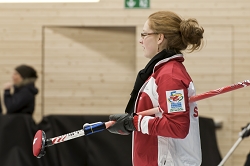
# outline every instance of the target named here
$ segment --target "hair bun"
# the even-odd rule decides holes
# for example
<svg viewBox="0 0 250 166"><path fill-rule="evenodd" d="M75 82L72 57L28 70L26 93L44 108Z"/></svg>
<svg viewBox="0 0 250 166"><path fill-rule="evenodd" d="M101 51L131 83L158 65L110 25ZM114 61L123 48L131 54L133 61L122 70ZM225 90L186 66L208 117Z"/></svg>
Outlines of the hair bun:
<svg viewBox="0 0 250 166"><path fill-rule="evenodd" d="M186 20L183 20L180 24L180 31L183 43L187 45L192 45L191 48L191 50L197 49L197 46L201 45L201 44L203 37L204 29L200 26L199 25L196 19L190 19Z"/></svg>

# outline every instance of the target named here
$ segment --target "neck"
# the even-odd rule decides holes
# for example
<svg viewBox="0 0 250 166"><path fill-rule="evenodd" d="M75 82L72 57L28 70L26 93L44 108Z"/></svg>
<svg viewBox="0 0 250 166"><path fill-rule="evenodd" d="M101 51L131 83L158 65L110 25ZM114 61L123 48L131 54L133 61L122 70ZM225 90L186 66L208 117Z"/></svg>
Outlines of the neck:
<svg viewBox="0 0 250 166"><path fill-rule="evenodd" d="M20 83L14 85L17 87L19 87L29 84L34 83L36 80L36 78L25 78L27 79L23 79Z"/></svg>

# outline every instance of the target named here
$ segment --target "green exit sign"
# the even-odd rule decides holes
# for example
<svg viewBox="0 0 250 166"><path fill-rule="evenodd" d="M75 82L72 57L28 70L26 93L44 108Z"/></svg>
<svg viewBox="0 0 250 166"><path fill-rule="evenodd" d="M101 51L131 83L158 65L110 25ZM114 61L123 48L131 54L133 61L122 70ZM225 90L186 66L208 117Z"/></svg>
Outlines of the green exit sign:
<svg viewBox="0 0 250 166"><path fill-rule="evenodd" d="M150 2L149 1L151 0L125 0L125 8L149 8L150 6Z"/></svg>

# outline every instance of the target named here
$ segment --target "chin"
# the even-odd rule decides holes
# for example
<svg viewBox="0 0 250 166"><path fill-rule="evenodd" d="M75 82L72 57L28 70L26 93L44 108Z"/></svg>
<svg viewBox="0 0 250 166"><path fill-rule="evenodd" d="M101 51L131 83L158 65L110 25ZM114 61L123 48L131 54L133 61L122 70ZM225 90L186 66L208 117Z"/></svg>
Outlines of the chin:
<svg viewBox="0 0 250 166"><path fill-rule="evenodd" d="M149 59L152 59L154 57L151 55L144 54L145 57Z"/></svg>
<svg viewBox="0 0 250 166"><path fill-rule="evenodd" d="M16 85L20 84L22 82L20 81L13 81L13 84Z"/></svg>
<svg viewBox="0 0 250 166"><path fill-rule="evenodd" d="M151 59L152 57L153 56L144 52L144 57Z"/></svg>

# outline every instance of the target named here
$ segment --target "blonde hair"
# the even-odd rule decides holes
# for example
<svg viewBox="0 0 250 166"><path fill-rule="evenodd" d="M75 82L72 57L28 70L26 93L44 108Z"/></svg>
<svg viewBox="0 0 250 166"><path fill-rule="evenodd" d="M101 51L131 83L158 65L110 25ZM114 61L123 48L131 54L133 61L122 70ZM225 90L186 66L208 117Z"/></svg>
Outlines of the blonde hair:
<svg viewBox="0 0 250 166"><path fill-rule="evenodd" d="M167 44L166 49L170 49L179 52L183 50L189 50L187 51L192 52L195 50L201 49L203 45L203 37L204 29L200 26L199 25L196 19L189 19L185 20L180 18L178 15L173 12L167 11L160 11L152 14L148 17L149 21L149 27L155 32L160 34L164 34L164 36L167 40Z"/></svg>

